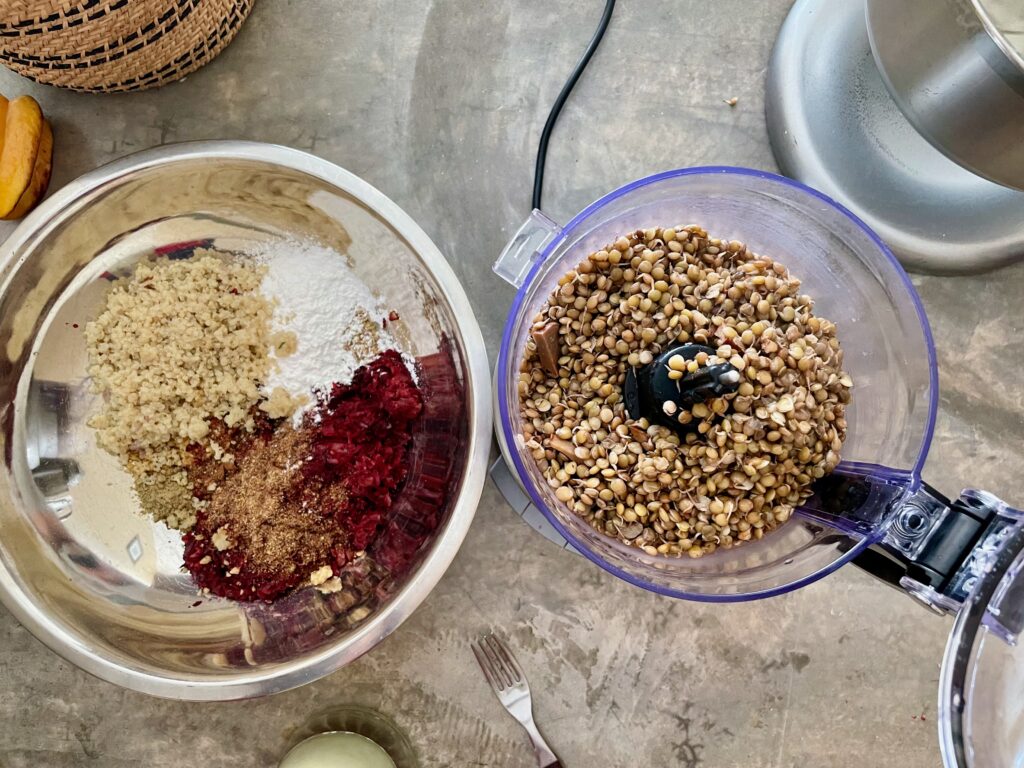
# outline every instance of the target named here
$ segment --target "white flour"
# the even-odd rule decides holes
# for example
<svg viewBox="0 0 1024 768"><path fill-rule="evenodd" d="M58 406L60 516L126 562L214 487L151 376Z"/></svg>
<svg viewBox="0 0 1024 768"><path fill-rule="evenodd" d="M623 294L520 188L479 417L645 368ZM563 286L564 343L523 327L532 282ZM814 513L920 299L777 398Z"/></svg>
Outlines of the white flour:
<svg viewBox="0 0 1024 768"><path fill-rule="evenodd" d="M276 303L272 324L274 330L289 330L297 336L297 349L293 354L276 359L264 390L268 393L280 386L293 396L308 395L310 401L294 415L295 424L300 421L302 413L314 404L314 394L326 389L334 382L349 383L358 367L369 362L385 349L397 347L394 340L382 327L382 320L387 314L369 289L349 268L337 252L313 242L279 241L268 246L254 257L268 269L261 285L261 292Z"/></svg>

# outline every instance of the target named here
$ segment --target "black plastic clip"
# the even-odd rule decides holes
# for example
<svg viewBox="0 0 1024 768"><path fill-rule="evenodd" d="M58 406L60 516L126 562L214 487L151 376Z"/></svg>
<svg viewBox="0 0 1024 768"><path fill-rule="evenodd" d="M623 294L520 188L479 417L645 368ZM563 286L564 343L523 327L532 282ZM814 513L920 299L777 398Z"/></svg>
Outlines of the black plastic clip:
<svg viewBox="0 0 1024 768"><path fill-rule="evenodd" d="M969 595L978 575L984 572L1001 542L1019 522L1000 515L1005 506L997 498L983 492L967 491L955 501L951 501L929 485L923 483L921 489L897 510L884 540L853 560L856 564L886 582L905 591L929 607L941 613L955 613Z"/></svg>

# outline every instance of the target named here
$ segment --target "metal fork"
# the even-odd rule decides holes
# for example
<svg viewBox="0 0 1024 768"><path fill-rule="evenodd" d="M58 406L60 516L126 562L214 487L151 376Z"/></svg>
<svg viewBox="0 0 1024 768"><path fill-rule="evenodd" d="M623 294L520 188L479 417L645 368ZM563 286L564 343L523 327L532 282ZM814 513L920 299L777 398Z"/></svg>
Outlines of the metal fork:
<svg viewBox="0 0 1024 768"><path fill-rule="evenodd" d="M503 640L492 632L479 638L472 646L474 654L484 674L501 704L524 728L530 737L540 768L561 768L561 764L541 735L533 719L531 694L528 682L519 664Z"/></svg>

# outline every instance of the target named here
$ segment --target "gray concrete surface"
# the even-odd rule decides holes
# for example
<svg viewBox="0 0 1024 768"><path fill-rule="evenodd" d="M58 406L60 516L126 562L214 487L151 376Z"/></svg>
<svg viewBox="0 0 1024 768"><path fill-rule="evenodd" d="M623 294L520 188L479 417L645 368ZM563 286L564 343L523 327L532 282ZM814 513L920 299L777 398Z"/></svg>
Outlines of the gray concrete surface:
<svg viewBox="0 0 1024 768"><path fill-rule="evenodd" d="M272 766L305 718L334 703L357 702L378 707L406 728L426 766L533 766L524 735L493 699L473 663L467 642L484 627L501 627L511 636L535 689L537 719L567 766L630 768L649 766L764 768L927 768L940 765L935 726L938 664L950 625L850 567L796 594L752 604L710 606L663 599L635 589L556 549L526 528L488 484L473 530L452 568L420 610L374 652L334 675L292 692L253 702L197 705L156 700L95 680L55 657L0 608L0 766ZM205 138L243 138L284 143L313 151L368 179L405 208L447 254L466 286L493 354L512 293L489 270L496 253L527 213L536 139L550 103L597 21L598 0L537 0L358 3L333 0L260 0L249 22L222 57L184 82L146 94L105 97L58 92L0 72L0 93L36 95L57 131L55 186L117 156L162 143ZM605 44L566 109L551 146L545 209L562 221L599 195L640 175L681 166L718 162L774 169L764 127L762 85L771 44L790 3L785 0L636 0L620 4ZM925 475L949 493L971 484L1024 503L1020 458L1024 450L1024 336L1018 300L1024 290L1024 265L976 278L915 278L935 327L942 375L941 419Z"/></svg>

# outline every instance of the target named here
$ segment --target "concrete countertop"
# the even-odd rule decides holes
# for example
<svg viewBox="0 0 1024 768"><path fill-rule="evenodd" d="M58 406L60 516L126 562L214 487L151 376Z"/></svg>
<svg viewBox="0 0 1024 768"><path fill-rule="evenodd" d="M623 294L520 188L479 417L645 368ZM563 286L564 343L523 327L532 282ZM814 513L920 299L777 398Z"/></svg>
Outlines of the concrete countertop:
<svg viewBox="0 0 1024 768"><path fill-rule="evenodd" d="M951 625L850 566L798 593L750 604L715 606L669 600L635 589L550 544L526 527L488 482L475 524L453 566L420 610L374 652L332 676L289 693L242 703L194 704L156 700L96 680L53 655L0 608L0 766L273 766L304 719L333 704L360 702L392 715L415 742L425 766L534 766L525 736L494 699L475 665L467 643L485 627L499 627L510 636L534 687L536 718L566 766L616 767L671 766L931 768L940 764L935 724L939 663ZM108 160L155 145L192 139L239 138L281 143L309 150L368 179L416 219L448 257L468 291L493 356L512 293L489 269L497 252L527 214L537 137L551 103L596 25L602 4L596 0L343 3L333 0L261 0L234 43L207 68L163 90L132 95L90 96L39 87L3 71L0 93L33 93L55 125L55 187ZM565 109L549 154L544 210L563 221L605 192L647 173L684 166L716 163L774 169L763 117L763 80L773 39L788 9L789 0L638 0L620 3L606 41ZM949 494L969 485L1023 502L1024 410L1023 264L990 275L962 278L914 277L935 329L941 375L940 418L925 477Z"/></svg>

